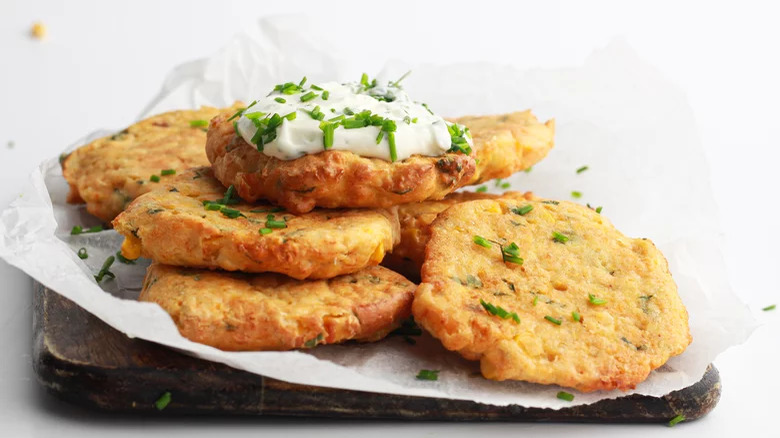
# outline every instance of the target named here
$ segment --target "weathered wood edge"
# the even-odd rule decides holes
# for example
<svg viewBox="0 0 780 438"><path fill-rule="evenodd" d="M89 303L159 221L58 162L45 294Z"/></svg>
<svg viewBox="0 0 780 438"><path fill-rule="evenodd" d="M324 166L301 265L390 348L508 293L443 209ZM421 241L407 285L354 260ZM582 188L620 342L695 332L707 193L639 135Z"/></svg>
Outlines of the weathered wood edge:
<svg viewBox="0 0 780 438"><path fill-rule="evenodd" d="M174 395L164 414L201 415L300 416L331 418L480 421L627 423L663 423L681 413L689 422L708 414L720 400L721 386L718 370L711 365L700 382L660 398L636 395L558 410L510 406L502 407L463 401L369 393L290 384L190 357L152 343L126 337L65 298L35 282L33 319L34 323L33 366L39 381L49 393L62 400L88 408L125 413L155 413L154 401L166 390Z"/></svg>

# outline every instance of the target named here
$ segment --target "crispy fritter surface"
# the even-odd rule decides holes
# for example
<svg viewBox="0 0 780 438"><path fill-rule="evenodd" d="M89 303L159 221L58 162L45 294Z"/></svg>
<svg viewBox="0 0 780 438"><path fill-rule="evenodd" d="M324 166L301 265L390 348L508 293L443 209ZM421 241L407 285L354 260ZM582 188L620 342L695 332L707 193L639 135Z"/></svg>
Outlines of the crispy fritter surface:
<svg viewBox="0 0 780 438"><path fill-rule="evenodd" d="M430 226L439 214L451 206L459 203L473 200L501 198L527 200L536 199L531 192L520 192L510 191L499 195L487 193L469 192L458 192L450 194L442 200L399 205L398 210L401 237L400 242L393 249L392 253L388 253L382 261L382 265L402 274L414 281L420 279L420 273L425 256L425 248L430 238Z"/></svg>
<svg viewBox="0 0 780 438"><path fill-rule="evenodd" d="M75 150L65 158L62 164L64 177L71 186L67 201L71 203L87 202L87 211L108 223L125 208L133 199L151 190L156 184L150 181L151 175L159 175L162 169L173 169L180 170L209 164L205 153L206 129L205 123L223 110L210 107L203 107L197 110L185 110L169 112L153 116L130 126L124 130L113 135L96 140Z"/></svg>
<svg viewBox="0 0 780 438"><path fill-rule="evenodd" d="M350 340L375 341L385 336L409 316L415 285L392 271L376 266L328 280L302 281L276 274L239 274L174 267L155 263L149 267L139 300L156 303L169 313L183 337L224 350L286 350L312 347L322 344L332 344Z"/></svg>
<svg viewBox="0 0 780 438"><path fill-rule="evenodd" d="M463 154L449 153L435 157L413 156L408 159L393 163L378 159L361 157L351 152L330 150L287 161L266 156L236 134L228 113L224 113L212 120L209 128L206 151L217 178L226 186L234 185L243 199L250 201L266 199L297 213L308 212L316 206L328 208L383 208L395 205L432 199L441 199L470 180L475 168L474 157Z"/></svg>
<svg viewBox="0 0 780 438"><path fill-rule="evenodd" d="M168 265L250 272L277 272L299 279L329 278L357 271L367 266L377 265L399 239L399 228L396 209L315 210L298 216L266 203L248 204L238 199L227 204L225 212L207 209L202 202L222 200L227 190L213 177L211 169L203 167L189 170L163 181L160 188L136 198L113 222L115 229L126 237L122 249L124 256L132 259L142 256Z"/></svg>
<svg viewBox="0 0 780 438"><path fill-rule="evenodd" d="M651 371L682 352L690 342L687 312L680 298L664 257L649 240L628 238L614 228L608 220L590 209L568 202L540 201L480 200L454 205L440 215L433 224L422 273L423 283L417 288L413 309L415 320L441 341L445 347L473 360L480 360L482 373L487 378L497 380L513 379L572 387L582 391L629 389L645 379ZM501 244L506 249L512 242L517 244L523 264L503 261ZM475 235L494 241L490 249L474 243ZM530 204L534 209L522 216L512 210Z"/></svg>
<svg viewBox="0 0 780 438"><path fill-rule="evenodd" d="M450 120L467 126L473 136L475 155L477 160L476 171L467 184L477 184L496 178L505 178L519 171L529 168L544 158L554 145L555 121L551 120L541 123L529 110L499 115L475 116L466 116Z"/></svg>

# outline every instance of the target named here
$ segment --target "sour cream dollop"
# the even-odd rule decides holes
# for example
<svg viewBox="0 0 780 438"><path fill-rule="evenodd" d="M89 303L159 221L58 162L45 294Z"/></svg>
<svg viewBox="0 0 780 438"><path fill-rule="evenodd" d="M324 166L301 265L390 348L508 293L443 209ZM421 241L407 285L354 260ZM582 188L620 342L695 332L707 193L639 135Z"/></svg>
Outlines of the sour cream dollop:
<svg viewBox="0 0 780 438"><path fill-rule="evenodd" d="M403 89L390 83L384 86L374 84L368 85L363 81L343 84L332 82L307 86L288 83L286 88L279 86L267 96L258 100L244 111L237 121L236 130L247 143L255 145L266 155L282 160L290 160L328 150L340 150L352 152L363 157L371 157L391 161L403 160L413 155L434 156L442 155L452 147L453 137L449 123L433 112L424 104L412 101ZM366 117L369 112L374 121L383 120L386 123L363 126L354 120ZM281 123L269 132L266 124L275 113L281 117ZM471 146L471 140L466 130L462 138ZM457 132L464 133L462 126L455 126ZM332 131L332 137L328 139L328 130Z"/></svg>

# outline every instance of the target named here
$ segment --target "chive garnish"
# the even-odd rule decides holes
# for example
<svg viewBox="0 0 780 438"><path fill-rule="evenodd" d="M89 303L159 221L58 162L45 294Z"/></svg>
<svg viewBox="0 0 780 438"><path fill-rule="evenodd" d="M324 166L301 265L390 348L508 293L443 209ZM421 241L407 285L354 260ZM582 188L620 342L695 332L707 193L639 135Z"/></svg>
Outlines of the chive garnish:
<svg viewBox="0 0 780 438"><path fill-rule="evenodd" d="M223 215L229 218L234 219L244 215L238 210L230 208L225 206L221 206L219 210Z"/></svg>
<svg viewBox="0 0 780 438"><path fill-rule="evenodd" d="M684 415L680 414L676 416L669 421L668 424L669 427L673 427L677 424L685 420L685 419Z"/></svg>
<svg viewBox="0 0 780 438"><path fill-rule="evenodd" d="M395 140L395 133L393 132L387 132L390 154L391 162L393 162L397 161L397 152Z"/></svg>
<svg viewBox="0 0 780 438"><path fill-rule="evenodd" d="M344 113L345 114L351 116L355 114L349 107L345 107L343 111Z"/></svg>
<svg viewBox="0 0 780 438"><path fill-rule="evenodd" d="M478 187L476 190L476 192L481 193L486 192L488 190L487 186L483 186L485 185Z"/></svg>
<svg viewBox="0 0 780 438"><path fill-rule="evenodd" d="M473 238L473 242L479 245L489 249L492 248L492 243L483 237L479 236L480 235L475 235Z"/></svg>
<svg viewBox="0 0 780 438"><path fill-rule="evenodd" d="M491 314L499 317L503 319L513 319L516 323L520 323L520 319L516 312L509 312L501 307L500 306L496 306L490 303L486 302L482 299L480 299L480 303L485 310Z"/></svg>
<svg viewBox="0 0 780 438"><path fill-rule="evenodd" d="M169 404L171 402L172 396L170 392L164 392L154 403L155 407L160 411L164 410Z"/></svg>
<svg viewBox="0 0 780 438"><path fill-rule="evenodd" d="M574 395L570 393L563 391L561 391L557 393L557 398L562 400L569 401L573 401L574 397Z"/></svg>
<svg viewBox="0 0 780 438"><path fill-rule="evenodd" d="M117 260L122 263L125 264L135 264L135 260L129 259L123 256L120 251L117 251L115 255Z"/></svg>
<svg viewBox="0 0 780 438"><path fill-rule="evenodd" d="M321 122L319 126L323 133L323 145L325 150L328 150L332 148L334 140L334 131L338 125L335 123L325 122Z"/></svg>
<svg viewBox="0 0 780 438"><path fill-rule="evenodd" d="M468 143L467 137L471 137L467 128L461 127L461 125L455 124L451 124L447 126L451 139L451 146L448 152L459 152L465 154L469 154L472 152L472 148Z"/></svg>
<svg viewBox="0 0 780 438"><path fill-rule="evenodd" d="M595 209L596 213L601 214L602 208L604 207L600 206Z"/></svg>
<svg viewBox="0 0 780 438"><path fill-rule="evenodd" d="M560 243L566 243L569 239L569 237L559 232L555 231L553 231L552 236L552 238L555 242Z"/></svg>
<svg viewBox="0 0 780 438"><path fill-rule="evenodd" d="M533 169L533 166L531 166L524 170L525 173L531 173Z"/></svg>
<svg viewBox="0 0 780 438"><path fill-rule="evenodd" d="M519 215L525 215L533 210L533 205L528 204L522 207L516 207L511 209L512 212Z"/></svg>
<svg viewBox="0 0 780 438"><path fill-rule="evenodd" d="M284 116L285 119L289 121L295 120L297 117L297 112L295 111L292 112Z"/></svg>
<svg viewBox="0 0 780 438"><path fill-rule="evenodd" d="M418 122L418 118L416 117L411 119L412 123L416 124Z"/></svg>
<svg viewBox="0 0 780 438"><path fill-rule="evenodd" d="M286 99L285 99L281 97L278 97L274 98L274 100L279 103L283 103L282 104L286 103Z"/></svg>
<svg viewBox="0 0 780 438"><path fill-rule="evenodd" d="M209 122L206 120L191 120L188 124L192 127L201 127L208 126Z"/></svg>
<svg viewBox="0 0 780 438"><path fill-rule="evenodd" d="M234 133L235 131L236 136L240 137L241 136L238 129L238 123L237 121L233 121Z"/></svg>
<svg viewBox="0 0 780 438"><path fill-rule="evenodd" d="M72 227L70 234L73 235L78 235L86 233L94 233L99 232L103 230L103 227L100 225L93 226L87 229L85 229L82 227L77 225Z"/></svg>
<svg viewBox="0 0 780 438"><path fill-rule="evenodd" d="M220 204L220 203L212 201L204 201L204 205L205 209L211 211L215 211L219 210L224 206Z"/></svg>
<svg viewBox="0 0 780 438"><path fill-rule="evenodd" d="M573 311L572 314L572 319L577 322L580 322L581 318L581 316L577 311Z"/></svg>
<svg viewBox="0 0 780 438"><path fill-rule="evenodd" d="M571 194L572 198L573 198L577 199L582 197L582 193L578 191L572 191Z"/></svg>
<svg viewBox="0 0 780 438"><path fill-rule="evenodd" d="M163 169L161 172L161 176L166 176L173 175L177 172L176 171L175 169Z"/></svg>
<svg viewBox="0 0 780 438"><path fill-rule="evenodd" d="M602 305L606 304L607 301L605 299L599 298L592 294L588 294L588 299L591 304L596 305Z"/></svg>
<svg viewBox="0 0 780 438"><path fill-rule="evenodd" d="M369 87L368 76L366 73L363 73L360 80L360 84L364 86L365 87Z"/></svg>
<svg viewBox="0 0 780 438"><path fill-rule="evenodd" d="M377 136L376 140L376 144L380 144L380 143L384 137L385 133L385 132L380 130L379 134Z"/></svg>
<svg viewBox="0 0 780 438"><path fill-rule="evenodd" d="M411 74L411 70L409 71L408 71L404 74L397 80L393 82L390 82L389 85L398 88L400 88L400 82L404 80L407 76Z"/></svg>
<svg viewBox="0 0 780 438"><path fill-rule="evenodd" d="M109 269L115 260L115 256L109 256L104 262L98 274L94 276L95 280L99 283L106 277L115 278L115 276Z"/></svg>
<svg viewBox="0 0 780 438"><path fill-rule="evenodd" d="M158 182L160 181L160 177L157 175L151 175L149 179L150 179L151 182Z"/></svg>
<svg viewBox="0 0 780 438"><path fill-rule="evenodd" d="M265 224L265 227L271 229L280 229L287 228L287 225L285 220L276 220L274 219L274 215L270 214L268 215L267 216L267 220Z"/></svg>
<svg viewBox="0 0 780 438"><path fill-rule="evenodd" d="M505 189L507 189L511 187L511 184L509 182L505 182L500 185L500 188Z"/></svg>
<svg viewBox="0 0 780 438"><path fill-rule="evenodd" d="M562 323L563 322L559 319L557 319L549 315L548 315L544 317L544 319L552 323L557 325L561 325Z"/></svg>
<svg viewBox="0 0 780 438"><path fill-rule="evenodd" d="M430 109L426 103L421 103L422 106L432 115L434 115L433 111Z"/></svg>
<svg viewBox="0 0 780 438"><path fill-rule="evenodd" d="M538 304L538 295L535 295L533 300L532 305L535 306Z"/></svg>
<svg viewBox="0 0 780 438"><path fill-rule="evenodd" d="M514 242L507 246L501 246L502 257L504 262L508 262L517 264L522 265L524 260L519 256L519 247Z"/></svg>
<svg viewBox="0 0 780 438"><path fill-rule="evenodd" d="M318 96L315 92L311 91L309 91L309 92L301 96L300 99L302 102L306 102L315 98Z"/></svg>
<svg viewBox="0 0 780 438"><path fill-rule="evenodd" d="M322 92L322 99L324 100L328 100L329 96L329 92L330 91L326 90Z"/></svg>
<svg viewBox="0 0 780 438"><path fill-rule="evenodd" d="M261 235L266 235L271 233L273 231L269 228L261 228L259 231Z"/></svg>
<svg viewBox="0 0 780 438"><path fill-rule="evenodd" d="M589 169L590 168L586 165L577 169L576 172L578 174L583 172Z"/></svg>
<svg viewBox="0 0 780 438"><path fill-rule="evenodd" d="M776 309L776 305L774 304L768 306L763 308L762 311L770 311Z"/></svg>
<svg viewBox="0 0 780 438"><path fill-rule="evenodd" d="M319 91L323 91L323 88L320 87L314 84L313 84L309 87L312 89Z"/></svg>
<svg viewBox="0 0 780 438"><path fill-rule="evenodd" d="M416 379L421 380L435 381L438 380L438 375L440 371L441 370L435 370L421 369L416 376Z"/></svg>
<svg viewBox="0 0 780 438"><path fill-rule="evenodd" d="M78 257L83 260L83 259L87 259L88 257L87 249L83 247L77 251L77 253Z"/></svg>
<svg viewBox="0 0 780 438"><path fill-rule="evenodd" d="M303 87L307 80L307 78L305 75L301 80L298 85L299 87Z"/></svg>
<svg viewBox="0 0 780 438"><path fill-rule="evenodd" d="M254 106L257 102L255 99L248 107L239 109L236 113L235 113L226 121L231 121L236 118L241 116L246 110Z"/></svg>

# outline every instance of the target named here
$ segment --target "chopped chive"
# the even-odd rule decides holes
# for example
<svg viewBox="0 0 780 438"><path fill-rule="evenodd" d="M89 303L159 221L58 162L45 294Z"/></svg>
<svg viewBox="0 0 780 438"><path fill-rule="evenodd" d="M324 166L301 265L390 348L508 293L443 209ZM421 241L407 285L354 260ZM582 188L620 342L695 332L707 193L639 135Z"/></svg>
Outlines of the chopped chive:
<svg viewBox="0 0 780 438"><path fill-rule="evenodd" d="M516 323L520 323L520 319L516 312L509 312L501 307L500 306L496 306L490 303L486 302L482 299L480 299L480 303L485 310L489 313L493 315L497 316L503 319L513 319Z"/></svg>
<svg viewBox="0 0 780 438"><path fill-rule="evenodd" d="M324 149L327 150L331 149L333 147L334 139L334 132L338 124L333 123L325 122L320 123L320 128L323 132L323 141Z"/></svg>
<svg viewBox="0 0 780 438"><path fill-rule="evenodd" d="M582 197L582 193L578 191L572 191L571 194L572 198L573 198L577 199Z"/></svg>
<svg viewBox="0 0 780 438"><path fill-rule="evenodd" d="M320 87L314 84L313 84L309 87L312 89L319 91L323 91L323 88Z"/></svg>
<svg viewBox="0 0 780 438"><path fill-rule="evenodd" d="M571 402L574 398L574 395L570 393L563 391L559 391L561 392L558 392L556 397L559 399Z"/></svg>
<svg viewBox="0 0 780 438"><path fill-rule="evenodd" d="M685 420L685 419L684 415L680 414L671 419L668 423L669 428L670 427L674 427L677 424Z"/></svg>
<svg viewBox="0 0 780 438"><path fill-rule="evenodd" d="M280 221L278 220L268 219L265 224L266 228L273 229L280 229L287 228L287 224L284 220Z"/></svg>
<svg viewBox="0 0 780 438"><path fill-rule="evenodd" d="M157 175L151 175L149 179L150 179L151 182L158 182L160 181L160 177Z"/></svg>
<svg viewBox="0 0 780 438"><path fill-rule="evenodd" d="M533 210L533 205L528 204L522 207L516 207L511 209L512 212L519 215L525 215Z"/></svg>
<svg viewBox="0 0 780 438"><path fill-rule="evenodd" d="M235 189L234 185L230 185L226 190L221 200L215 201L222 204L227 205L238 203L238 199L233 199L233 194L234 196Z"/></svg>
<svg viewBox="0 0 780 438"><path fill-rule="evenodd" d="M438 375L440 371L441 370L431 370L423 369L419 371L420 372L416 375L416 379L421 380L435 381L438 380Z"/></svg>
<svg viewBox="0 0 780 438"><path fill-rule="evenodd" d="M88 257L87 249L83 247L77 251L77 253L78 257L83 260L83 259L87 259Z"/></svg>
<svg viewBox="0 0 780 438"><path fill-rule="evenodd" d="M273 231L269 228L261 228L259 231L261 235L266 235L271 233Z"/></svg>
<svg viewBox="0 0 780 438"><path fill-rule="evenodd" d="M322 99L324 100L328 100L329 96L329 92L330 91L326 90L322 92Z"/></svg>
<svg viewBox="0 0 780 438"><path fill-rule="evenodd" d="M589 169L590 168L586 165L581 167L576 170L576 173L579 174Z"/></svg>
<svg viewBox="0 0 780 438"><path fill-rule="evenodd" d="M339 122L345 119L346 116L342 114L328 119L329 122Z"/></svg>
<svg viewBox="0 0 780 438"><path fill-rule="evenodd" d="M366 87L369 85L368 79L368 75L365 73L363 73L360 80L360 84Z"/></svg>
<svg viewBox="0 0 780 438"><path fill-rule="evenodd" d="M485 185L478 187L476 190L476 192L481 193L483 193L487 191L488 190L487 186L483 186Z"/></svg>
<svg viewBox="0 0 780 438"><path fill-rule="evenodd" d="M599 298L592 294L588 294L588 299L591 304L596 305L603 305L607 303L606 299Z"/></svg>
<svg viewBox="0 0 780 438"><path fill-rule="evenodd" d="M384 138L385 132L380 130L379 134L377 136L376 140L376 144L380 144L383 138Z"/></svg>
<svg viewBox="0 0 780 438"><path fill-rule="evenodd" d="M524 170L525 173L531 173L533 169L533 166L531 166Z"/></svg>
<svg viewBox="0 0 780 438"><path fill-rule="evenodd" d="M570 238L567 236L559 232L555 231L553 231L552 236L552 238L555 242L560 243L566 243Z"/></svg>
<svg viewBox="0 0 780 438"><path fill-rule="evenodd" d="M511 184L509 182L505 182L500 185L500 188L505 189L507 189L511 187Z"/></svg>
<svg viewBox="0 0 780 438"><path fill-rule="evenodd" d="M170 392L165 392L154 402L154 406L160 411L164 410L169 404L171 402L172 396Z"/></svg>
<svg viewBox="0 0 780 438"><path fill-rule="evenodd" d="M122 263L125 264L135 264L135 260L131 259L129 259L123 256L120 251L117 251L115 255L117 260Z"/></svg>
<svg viewBox="0 0 780 438"><path fill-rule="evenodd" d="M422 106L432 115L434 115L433 111L430 109L426 103L421 103Z"/></svg>
<svg viewBox="0 0 780 438"><path fill-rule="evenodd" d="M191 120L188 124L192 127L203 127L208 126L209 122L206 120Z"/></svg>
<svg viewBox="0 0 780 438"><path fill-rule="evenodd" d="M235 131L236 136L240 137L241 136L238 129L238 123L237 121L233 121L234 133Z"/></svg>
<svg viewBox="0 0 780 438"><path fill-rule="evenodd" d="M367 126L366 120L362 119L347 119L343 120L342 125L345 129L355 129L362 128L366 126Z"/></svg>
<svg viewBox="0 0 780 438"><path fill-rule="evenodd" d="M299 87L303 87L307 80L307 78L305 75L301 80L298 85Z"/></svg>
<svg viewBox="0 0 780 438"><path fill-rule="evenodd" d="M595 209L596 213L601 214L602 208L604 207L600 206Z"/></svg>
<svg viewBox="0 0 780 438"><path fill-rule="evenodd" d="M95 280L99 283L106 277L115 278L115 276L109 269L115 260L115 256L109 256L104 262L98 274L94 276Z"/></svg>
<svg viewBox="0 0 780 438"><path fill-rule="evenodd" d="M495 185L496 187L500 187L502 183L502 179L501 178L497 178L496 180L495 178Z"/></svg>
<svg viewBox="0 0 780 438"><path fill-rule="evenodd" d="M776 309L776 305L774 304L768 306L763 308L762 311L770 311Z"/></svg>
<svg viewBox="0 0 780 438"><path fill-rule="evenodd" d="M418 118L416 117L415 117L411 119L412 123L416 124L418 122Z"/></svg>
<svg viewBox="0 0 780 438"><path fill-rule="evenodd" d="M533 299L532 305L535 306L538 304L538 294L534 296L534 301Z"/></svg>
<svg viewBox="0 0 780 438"><path fill-rule="evenodd" d="M257 112L247 113L243 115L243 116L248 119L253 121L260 120L258 119L265 117L267 113L259 111L255 111Z"/></svg>
<svg viewBox="0 0 780 438"><path fill-rule="evenodd" d="M216 202L210 201L206 201L208 202L204 204L205 209L211 211L215 211L219 210L224 206Z"/></svg>
<svg viewBox="0 0 780 438"><path fill-rule="evenodd" d="M552 323L557 325L561 325L562 323L562 321L551 316L548 315L544 317L544 319Z"/></svg>
<svg viewBox="0 0 780 438"><path fill-rule="evenodd" d="M229 218L234 219L244 215L238 210L226 207L227 206L221 206L219 210L223 215Z"/></svg>
<svg viewBox="0 0 780 438"><path fill-rule="evenodd" d="M250 210L250 213L273 213L280 212L286 210L282 207L274 207L268 210L262 210L256 209L254 210Z"/></svg>
<svg viewBox="0 0 780 438"><path fill-rule="evenodd" d="M475 235L473 238L473 242L479 245L489 249L492 248L492 243L483 237L479 236L480 235Z"/></svg>
<svg viewBox="0 0 780 438"><path fill-rule="evenodd" d="M312 348L316 347L319 343L323 341L324 337L322 333L319 333L317 336L304 342L304 347L307 348Z"/></svg>
<svg viewBox="0 0 780 438"><path fill-rule="evenodd" d="M295 111L292 112L284 116L284 120L285 119L289 121L295 120L297 116L297 112Z"/></svg>
<svg viewBox="0 0 780 438"><path fill-rule="evenodd" d="M306 102L313 99L317 97L317 95L315 92L311 91L309 91L309 92L301 96L300 99L302 102Z"/></svg>
<svg viewBox="0 0 780 438"><path fill-rule="evenodd" d="M502 257L504 262L508 262L517 264L522 265L524 261L519 255L519 248L516 243L512 242L509 246L501 246Z"/></svg>
<svg viewBox="0 0 780 438"><path fill-rule="evenodd" d="M279 103L283 103L282 104L286 103L286 99L285 99L281 97L278 97L274 98L274 100Z"/></svg>
<svg viewBox="0 0 780 438"><path fill-rule="evenodd" d="M393 162L397 161L397 152L395 140L395 133L391 131L387 133L388 141L389 145L391 162Z"/></svg>
<svg viewBox="0 0 780 438"><path fill-rule="evenodd" d="M349 107L345 107L343 111L344 113L345 114L351 116L355 114Z"/></svg>
<svg viewBox="0 0 780 438"><path fill-rule="evenodd" d="M390 82L389 85L398 88L400 88L400 82L404 80L407 76L411 74L411 70L409 71L408 71L404 74L397 80L393 82Z"/></svg>
<svg viewBox="0 0 780 438"><path fill-rule="evenodd" d="M247 108L241 108L228 119L227 121L231 121L241 116L245 110Z"/></svg>
<svg viewBox="0 0 780 438"><path fill-rule="evenodd" d="M577 322L580 322L581 318L581 316L577 311L573 311L572 314L572 319Z"/></svg>
<svg viewBox="0 0 780 438"><path fill-rule="evenodd" d="M174 169L164 169L162 170L161 171L161 176L167 176L176 174L176 170Z"/></svg>

